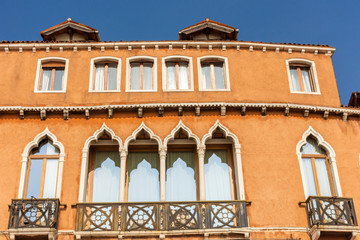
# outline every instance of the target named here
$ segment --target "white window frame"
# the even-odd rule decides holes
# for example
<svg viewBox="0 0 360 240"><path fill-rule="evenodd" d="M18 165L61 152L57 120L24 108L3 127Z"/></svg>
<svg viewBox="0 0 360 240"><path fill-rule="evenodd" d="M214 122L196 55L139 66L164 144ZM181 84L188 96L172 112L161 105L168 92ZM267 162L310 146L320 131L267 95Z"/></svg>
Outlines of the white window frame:
<svg viewBox="0 0 360 240"><path fill-rule="evenodd" d="M156 57L146 56L133 56L135 57L130 57L126 59L126 92L157 92L157 59ZM133 62L141 62L139 61L144 61L153 62L153 74L152 78L153 82L153 89L149 90L132 90L130 87L131 80L130 77L131 69L131 65L129 65Z"/></svg>
<svg viewBox="0 0 360 240"><path fill-rule="evenodd" d="M318 145L326 151L329 163L331 174L330 178L331 177L333 182L334 192L335 196L340 197L342 197L342 193L336 162L336 155L334 150L329 143L326 142L321 135L317 132L310 126L304 133L301 140L298 143L296 147L296 153L298 158L301 174L305 198L306 200L309 196L306 192L306 178L305 171L303 167L302 155L301 151L301 147L307 144L307 139L310 135L311 136L317 141Z"/></svg>
<svg viewBox="0 0 360 240"><path fill-rule="evenodd" d="M27 188L26 184L27 170L29 166L30 168L29 161L29 156L31 153L32 149L36 148L42 140L47 138L52 141L54 146L58 148L60 152L59 155L57 176L56 191L55 198L60 199L61 195L61 189L63 173L63 169L65 154L64 148L61 142L58 141L55 135L46 128L44 131L39 134L29 143L28 143L23 152L22 157L22 162L21 160L22 165L21 170L19 187L18 196L21 199L27 197L23 194L25 193L25 188Z"/></svg>
<svg viewBox="0 0 360 240"><path fill-rule="evenodd" d="M68 73L69 59L60 57L48 57L44 58L38 59L37 65L37 69L36 74L34 92L37 93L64 93L66 92L67 80ZM47 63L49 62L60 62L65 63L65 66L63 79L62 86L62 90L51 90L49 91L39 90L39 86L41 79L42 64Z"/></svg>
<svg viewBox="0 0 360 240"><path fill-rule="evenodd" d="M99 57L96 57L91 59L90 64L90 68L89 87L89 92L120 92L121 78L121 58L119 58L108 56L103 56ZM96 63L100 63L104 61L108 61L112 62L117 63L116 85L117 86L116 90L94 90L94 77L95 79L94 68Z"/></svg>
<svg viewBox="0 0 360 240"><path fill-rule="evenodd" d="M321 94L317 76L317 74L315 66L315 62L307 59L299 58L294 58L290 59L287 59L286 61L286 65L288 77L289 84L290 90L291 93L300 94L306 94L319 95ZM291 65L296 65L296 63L309 65L308 66L310 67L310 72L312 79L314 87L314 92L310 92L294 91L293 88L291 79L290 68Z"/></svg>
<svg viewBox="0 0 360 240"><path fill-rule="evenodd" d="M229 74L228 63L228 59L227 57L211 55L207 55L209 56L197 57L198 73L199 91L230 91L230 83ZM201 63L202 61L206 61L207 60L212 60L216 61L223 62L224 66L223 70L225 74L224 82L225 86L225 88L223 89L204 89L203 86L202 72Z"/></svg>
<svg viewBox="0 0 360 240"><path fill-rule="evenodd" d="M179 92L194 91L193 72L193 67L192 58L190 57L178 55L174 55L172 56L163 57L162 60L162 83L163 91L166 92ZM189 84L189 88L187 89L170 89L172 90L167 89L167 74L166 62L169 61L181 61L188 62L188 75L189 79L188 80Z"/></svg>

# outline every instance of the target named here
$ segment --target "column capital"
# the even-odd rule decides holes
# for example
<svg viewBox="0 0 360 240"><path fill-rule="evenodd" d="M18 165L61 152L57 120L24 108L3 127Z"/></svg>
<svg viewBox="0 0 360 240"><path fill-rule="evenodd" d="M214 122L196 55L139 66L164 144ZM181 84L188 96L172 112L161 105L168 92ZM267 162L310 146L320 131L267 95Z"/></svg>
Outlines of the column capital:
<svg viewBox="0 0 360 240"><path fill-rule="evenodd" d="M160 159L162 157L166 157L167 151L167 147L165 146L161 146L159 147L159 151Z"/></svg>
<svg viewBox="0 0 360 240"><path fill-rule="evenodd" d="M128 153L126 149L124 148L120 148L120 156L121 158L126 157Z"/></svg>

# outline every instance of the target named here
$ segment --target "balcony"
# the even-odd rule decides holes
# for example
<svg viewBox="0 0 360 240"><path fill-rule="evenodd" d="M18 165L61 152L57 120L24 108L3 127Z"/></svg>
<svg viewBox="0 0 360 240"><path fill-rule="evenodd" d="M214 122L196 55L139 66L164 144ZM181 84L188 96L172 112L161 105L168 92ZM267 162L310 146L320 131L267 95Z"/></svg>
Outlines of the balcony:
<svg viewBox="0 0 360 240"><path fill-rule="evenodd" d="M187 230L210 229L223 229L248 227L246 201L230 201L202 202L168 202L124 203L77 203L76 228L76 232L97 231L115 231L119 232L144 231L162 231Z"/></svg>
<svg viewBox="0 0 360 240"><path fill-rule="evenodd" d="M358 229L358 225L355 211L353 201L351 198L325 197L316 197L310 196L306 201L306 208L309 226L310 228L310 234L312 235L312 239L319 239L321 233L322 238L337 236L341 236L342 235L347 237L350 239L354 239L356 235Z"/></svg>
<svg viewBox="0 0 360 240"><path fill-rule="evenodd" d="M58 199L13 199L10 208L10 214L8 227L9 229L30 228L52 228L57 229L58 225L59 208L60 204Z"/></svg>

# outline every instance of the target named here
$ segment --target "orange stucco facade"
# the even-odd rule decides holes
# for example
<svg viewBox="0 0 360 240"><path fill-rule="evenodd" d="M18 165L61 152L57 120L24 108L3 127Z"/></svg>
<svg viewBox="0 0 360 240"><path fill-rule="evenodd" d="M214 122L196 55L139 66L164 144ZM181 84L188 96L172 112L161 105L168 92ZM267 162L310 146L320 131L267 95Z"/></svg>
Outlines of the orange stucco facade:
<svg viewBox="0 0 360 240"><path fill-rule="evenodd" d="M0 148L2 152L0 159L0 217L0 239L10 239L11 232L8 228L9 205L12 199L18 198L24 148L39 134L47 128L64 147L64 160L60 199L62 206L59 211L57 238L61 240L78 238L85 239L104 239L104 236L78 234L75 230L77 208L73 206L79 202L79 193L84 144L104 123L124 143L143 122L163 142L180 121L201 140L217 122L237 138L240 145L241 167L243 182L244 200L251 202L247 207L248 226L245 232L240 229L209 232L151 232L123 233L108 235L106 239L118 239L119 234L124 239L220 239L245 237L251 239L312 239L304 204L298 204L306 200L297 150L297 145L311 126L334 151L337 170L337 175L342 195L337 197L353 198L355 210L360 211L360 177L359 157L360 124L357 110L340 107L340 101L331 56L334 50L330 47L279 45L270 44L256 45L250 50L251 43L234 41L196 42L179 40L171 42L122 42L118 49L108 43L45 43L0 43L0 134ZM152 92L126 92L127 58L134 56L150 56L157 59L157 89ZM103 56L121 58L120 92L89 92L89 82L91 59ZM47 57L60 57L68 60L66 91L60 93L34 92L38 60ZM169 56L185 56L192 59L194 89L189 91L168 92L163 90L163 71L162 58ZM203 91L199 90L198 58L204 56L218 56L227 58L230 87L228 91ZM297 58L312 61L315 65L319 90L318 94L291 93L286 60ZM338 240L353 234L354 239L360 239L356 225L350 230L345 227L339 230L347 234L339 235ZM108 111L113 105L113 115L109 117ZM183 114L179 114L178 108L184 105ZM143 107L143 114L139 117L138 108ZM69 117L65 117L64 108L69 110ZM196 113L196 104L200 106L200 113ZM39 117L45 108L46 117ZM163 105L164 113L159 115L159 110ZM304 116L304 110L309 110L309 115ZM88 106L89 116L84 114ZM24 235L15 235L16 240ZM321 50L314 55L315 49Z"/></svg>

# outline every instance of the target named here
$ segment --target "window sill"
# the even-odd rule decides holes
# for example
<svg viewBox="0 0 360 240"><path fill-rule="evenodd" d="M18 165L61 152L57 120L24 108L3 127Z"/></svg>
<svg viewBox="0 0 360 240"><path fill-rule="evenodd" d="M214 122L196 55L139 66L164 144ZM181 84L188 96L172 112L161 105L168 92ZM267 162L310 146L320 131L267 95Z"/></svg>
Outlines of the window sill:
<svg viewBox="0 0 360 240"><path fill-rule="evenodd" d="M321 95L321 93L319 92L304 92L290 91L290 93L294 94L298 94L313 95Z"/></svg>
<svg viewBox="0 0 360 240"><path fill-rule="evenodd" d="M119 90L98 90L100 91L94 90L89 90L89 93L113 93L122 92Z"/></svg>
<svg viewBox="0 0 360 240"><path fill-rule="evenodd" d="M199 89L199 91L206 92L227 92L232 90L229 89Z"/></svg>
<svg viewBox="0 0 360 240"><path fill-rule="evenodd" d="M66 91L41 91L35 90L34 93L66 93Z"/></svg>
<svg viewBox="0 0 360 240"><path fill-rule="evenodd" d="M157 90L126 90L126 92L140 92L138 93L145 92L157 92Z"/></svg>
<svg viewBox="0 0 360 240"><path fill-rule="evenodd" d="M175 90L177 89L171 90L163 89L163 92L192 92L195 90L191 89L187 89Z"/></svg>

